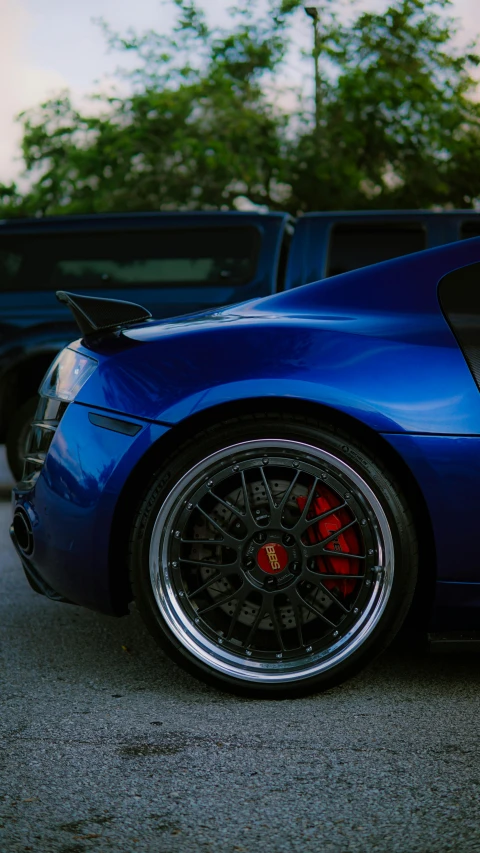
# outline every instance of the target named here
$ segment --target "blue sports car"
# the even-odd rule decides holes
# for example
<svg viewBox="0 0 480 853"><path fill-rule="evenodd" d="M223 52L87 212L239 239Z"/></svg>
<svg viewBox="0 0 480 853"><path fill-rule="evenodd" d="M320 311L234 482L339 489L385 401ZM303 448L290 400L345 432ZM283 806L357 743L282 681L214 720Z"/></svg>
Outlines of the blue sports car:
<svg viewBox="0 0 480 853"><path fill-rule="evenodd" d="M414 254L241 305L158 323L139 305L59 292L58 297L72 308L83 336L57 356L42 384L22 480L15 489L11 534L32 587L49 597L115 615L126 615L133 600L164 651L192 674L223 688L252 695L285 696L326 689L359 671L389 644L406 618L428 630L476 629L480 623L480 546L477 538L480 474L480 238Z"/></svg>

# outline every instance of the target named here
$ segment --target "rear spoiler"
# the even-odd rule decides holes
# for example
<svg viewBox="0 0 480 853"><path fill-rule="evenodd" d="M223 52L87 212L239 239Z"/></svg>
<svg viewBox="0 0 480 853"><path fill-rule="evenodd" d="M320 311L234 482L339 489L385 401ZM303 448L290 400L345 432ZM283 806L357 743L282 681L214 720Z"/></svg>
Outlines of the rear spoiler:
<svg viewBox="0 0 480 853"><path fill-rule="evenodd" d="M118 329L150 319L152 315L148 310L137 304L126 301L80 295L62 291L56 291L56 298L69 307L83 335L87 337L100 334Z"/></svg>

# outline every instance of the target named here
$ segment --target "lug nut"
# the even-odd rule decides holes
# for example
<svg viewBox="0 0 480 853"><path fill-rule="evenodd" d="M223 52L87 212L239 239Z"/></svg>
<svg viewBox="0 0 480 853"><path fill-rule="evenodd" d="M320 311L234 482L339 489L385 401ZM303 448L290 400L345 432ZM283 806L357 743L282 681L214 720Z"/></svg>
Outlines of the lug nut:
<svg viewBox="0 0 480 853"><path fill-rule="evenodd" d="M255 541L259 544L262 544L266 539L266 534L262 532L258 532L255 537Z"/></svg>
<svg viewBox="0 0 480 853"><path fill-rule="evenodd" d="M290 534L285 534L282 539L284 545L286 546L290 546L294 544L294 537Z"/></svg>
<svg viewBox="0 0 480 853"><path fill-rule="evenodd" d="M256 564L254 559L252 558L248 558L245 562L245 567L250 570L254 568Z"/></svg>
<svg viewBox="0 0 480 853"><path fill-rule="evenodd" d="M277 585L277 581L275 577L270 577L266 579L265 583L265 587L270 590L274 589Z"/></svg>
<svg viewBox="0 0 480 853"><path fill-rule="evenodd" d="M301 563L295 561L289 564L289 570L292 575L296 575L300 574L301 570Z"/></svg>

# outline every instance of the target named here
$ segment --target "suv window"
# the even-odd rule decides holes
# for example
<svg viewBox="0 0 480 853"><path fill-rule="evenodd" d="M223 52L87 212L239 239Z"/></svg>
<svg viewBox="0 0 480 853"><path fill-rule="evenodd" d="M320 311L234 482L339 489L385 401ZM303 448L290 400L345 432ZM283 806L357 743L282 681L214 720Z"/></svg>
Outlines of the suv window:
<svg viewBox="0 0 480 853"><path fill-rule="evenodd" d="M478 219L473 219L462 222L461 229L461 239L467 239L480 236L480 218Z"/></svg>
<svg viewBox="0 0 480 853"><path fill-rule="evenodd" d="M188 285L242 285L251 280L255 273L260 241L259 231L252 227L210 229L183 229L134 232L59 234L0 236L0 291L65 289L150 287Z"/></svg>
<svg viewBox="0 0 480 853"><path fill-rule="evenodd" d="M343 223L334 226L331 234L326 276L331 276L425 249L426 245L426 231L422 224L398 222L394 223Z"/></svg>

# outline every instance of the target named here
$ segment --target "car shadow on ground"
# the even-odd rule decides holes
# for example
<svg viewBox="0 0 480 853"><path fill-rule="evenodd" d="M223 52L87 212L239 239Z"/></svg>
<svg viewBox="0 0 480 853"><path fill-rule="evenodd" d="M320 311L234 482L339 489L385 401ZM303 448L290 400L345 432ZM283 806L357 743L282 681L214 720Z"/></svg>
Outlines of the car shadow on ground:
<svg viewBox="0 0 480 853"><path fill-rule="evenodd" d="M134 607L130 616L121 618L108 617L74 606L51 602L38 596L24 585L22 577L22 594L15 599L10 590L2 600L10 602L2 617L4 636L9 635L8 647L3 642L6 667L10 656L28 679L44 678L100 686L105 690L131 692L145 689L193 699L200 694L208 693L211 701L227 695L200 683L171 662L157 646ZM432 692L450 695L478 683L479 656L477 652L435 652L422 647L404 652L397 645L393 650L387 651L359 676L344 685L329 691L330 696L343 691L387 690L393 692L410 693L417 697Z"/></svg>

